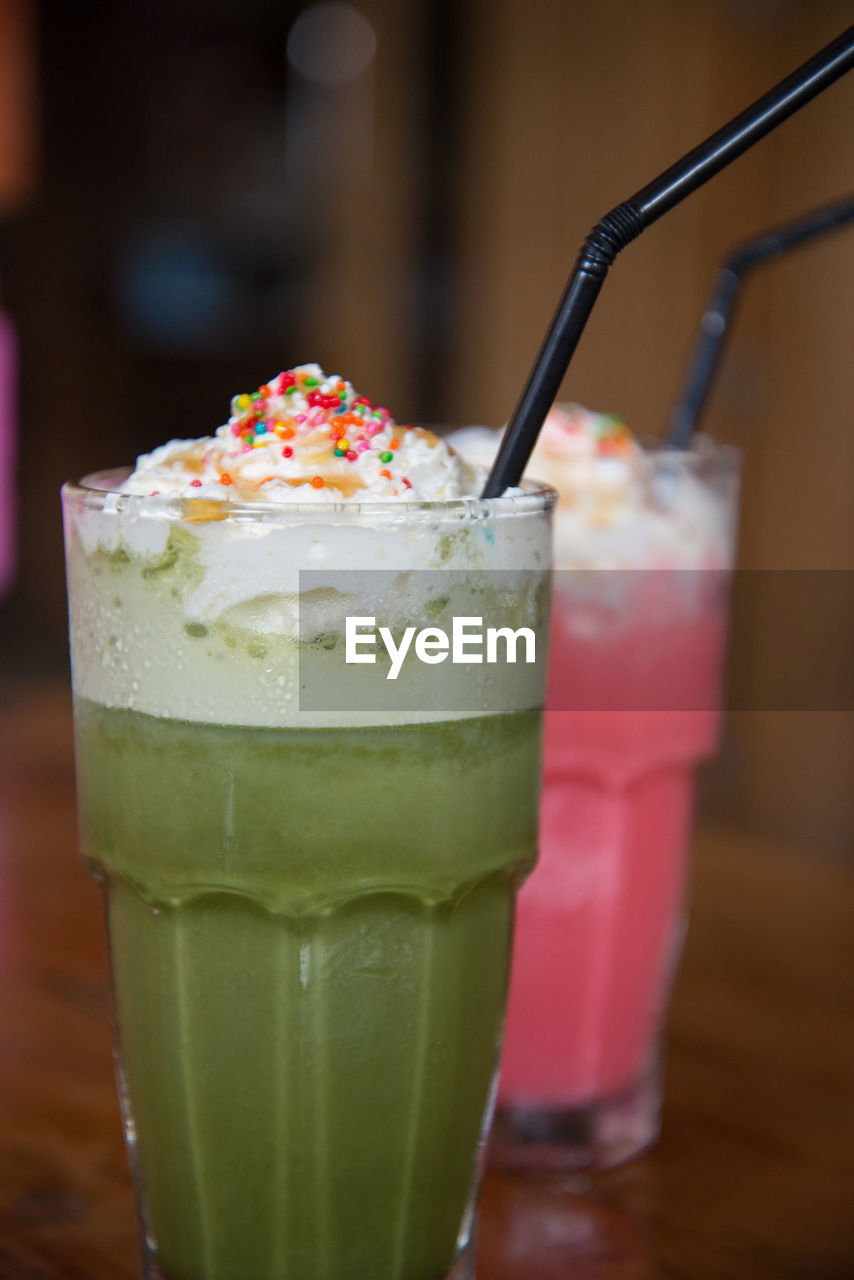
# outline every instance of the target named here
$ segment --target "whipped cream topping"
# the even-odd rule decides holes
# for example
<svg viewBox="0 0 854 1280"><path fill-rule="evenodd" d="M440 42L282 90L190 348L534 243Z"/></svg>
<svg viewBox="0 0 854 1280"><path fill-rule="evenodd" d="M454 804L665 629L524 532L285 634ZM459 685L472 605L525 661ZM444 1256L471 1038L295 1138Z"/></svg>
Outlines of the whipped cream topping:
<svg viewBox="0 0 854 1280"><path fill-rule="evenodd" d="M254 392L234 396L229 420L210 438L172 441L139 458L135 470L122 486L122 491L138 495L169 494L224 502L232 499L277 503L362 501L436 501L478 496L486 479L482 468L464 461L441 439L425 428L398 425L384 407L375 406L338 375L326 375L318 364L305 364L284 372Z"/></svg>
<svg viewBox="0 0 854 1280"><path fill-rule="evenodd" d="M559 502L554 514L554 562L557 569L592 568L720 568L732 563L735 533L730 489L713 485L711 476L703 473L704 462L723 457L725 451L700 438L691 450L645 449L617 415L595 413L575 404L555 405L546 418L527 472L558 490ZM497 450L501 432L487 428L471 427L452 433L448 442L472 462L489 469Z"/></svg>
<svg viewBox="0 0 854 1280"><path fill-rule="evenodd" d="M554 405L544 423L530 461L530 471L558 490L561 505L568 506L590 499L598 504L611 490L617 495L629 485L643 461L644 451L624 422L617 415L594 413L576 404ZM449 438L453 446L471 461L487 468L492 464L499 443L500 433L489 428L467 427L453 433ZM608 511L602 510L602 517L607 519Z"/></svg>

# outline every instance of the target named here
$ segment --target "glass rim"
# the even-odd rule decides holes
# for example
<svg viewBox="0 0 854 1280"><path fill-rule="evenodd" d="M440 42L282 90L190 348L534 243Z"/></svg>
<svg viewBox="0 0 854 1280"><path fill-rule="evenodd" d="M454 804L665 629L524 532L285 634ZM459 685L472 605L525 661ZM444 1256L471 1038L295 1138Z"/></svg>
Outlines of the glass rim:
<svg viewBox="0 0 854 1280"><path fill-rule="evenodd" d="M186 497L179 493L144 495L121 492L118 487L132 472L131 466L96 471L62 485L61 494L87 509L112 514L181 517L200 523L229 521L244 522L321 521L326 518L358 520L369 516L423 521L442 517L480 519L550 512L558 503L558 493L553 487L533 479L523 479L517 491L492 498L468 497L435 500L279 502Z"/></svg>
<svg viewBox="0 0 854 1280"><path fill-rule="evenodd" d="M670 464L681 462L685 467L696 467L705 463L723 467L740 468L743 460L743 452L740 447L732 443L719 441L704 433L696 433L685 448L674 447L666 437L659 437L646 434L638 437L645 458L649 461L661 460Z"/></svg>

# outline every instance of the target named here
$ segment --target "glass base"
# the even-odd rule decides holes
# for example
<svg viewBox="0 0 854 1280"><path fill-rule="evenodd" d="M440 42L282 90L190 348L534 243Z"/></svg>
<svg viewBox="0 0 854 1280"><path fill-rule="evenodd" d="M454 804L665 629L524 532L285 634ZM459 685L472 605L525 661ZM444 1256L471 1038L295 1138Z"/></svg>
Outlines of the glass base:
<svg viewBox="0 0 854 1280"><path fill-rule="evenodd" d="M660 1133L661 1098L657 1075L645 1079L617 1095L575 1107L547 1107L499 1104L494 1121L489 1151L489 1164L497 1168L575 1170L589 1168L611 1168L637 1157L657 1141Z"/></svg>
<svg viewBox="0 0 854 1280"><path fill-rule="evenodd" d="M443 1277L437 1277L437 1280L475 1280L475 1263L476 1243L473 1229L469 1234L468 1238L451 1268ZM168 1276L163 1272L151 1254L150 1250L144 1248L142 1280L169 1280ZM235 1277L235 1280L243 1280L243 1277ZM310 1276L305 1280L313 1280Z"/></svg>

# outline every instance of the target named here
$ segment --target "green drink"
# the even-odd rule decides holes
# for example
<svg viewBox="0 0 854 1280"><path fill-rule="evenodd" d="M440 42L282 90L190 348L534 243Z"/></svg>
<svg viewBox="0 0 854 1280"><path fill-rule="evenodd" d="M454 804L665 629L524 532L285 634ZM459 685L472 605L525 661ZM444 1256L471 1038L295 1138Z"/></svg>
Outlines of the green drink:
<svg viewBox="0 0 854 1280"><path fill-rule="evenodd" d="M308 711L300 707L299 569L381 564L387 616L413 609L413 569L475 571L480 593L467 612L482 612L482 570L522 564L541 580L548 565L550 494L414 504L254 504L115 493L115 476L65 490L81 841L86 862L105 888L113 970L120 1090L145 1239L146 1275L167 1280L441 1280L472 1275L471 1223L504 1013L515 890L535 858L541 711L517 668L473 672L486 692L478 713L437 709ZM542 630L542 591L531 591L530 623Z"/></svg>
<svg viewBox="0 0 854 1280"><path fill-rule="evenodd" d="M505 1001L508 940L516 881L531 864L535 839L539 728L537 712L416 726L333 730L251 730L171 721L84 704L77 707L83 848L106 887L123 1072L136 1123L137 1155L162 1268L169 1279L302 1276L439 1280L452 1257L474 1170Z"/></svg>

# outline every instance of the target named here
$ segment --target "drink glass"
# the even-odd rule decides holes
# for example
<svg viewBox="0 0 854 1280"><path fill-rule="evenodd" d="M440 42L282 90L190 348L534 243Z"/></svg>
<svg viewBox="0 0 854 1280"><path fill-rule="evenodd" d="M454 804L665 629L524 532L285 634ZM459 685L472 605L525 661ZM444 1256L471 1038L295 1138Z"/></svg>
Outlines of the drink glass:
<svg viewBox="0 0 854 1280"><path fill-rule="evenodd" d="M317 585L317 569L381 566L385 609L419 609L413 571L524 566L538 580L526 621L538 628L547 609L552 492L542 488L489 501L283 506L121 495L119 473L104 473L64 488L81 848L85 862L104 889L111 954L120 1099L142 1230L145 1275L163 1280L439 1280L472 1276L474 1208L503 1020L516 887L535 859L542 695L520 694L512 665L499 678L479 667L478 710L457 714L426 702L415 710L303 709L300 698L305 651L332 654L341 641L325 620L336 589ZM368 571L348 613L376 612ZM297 623L306 609L320 620L314 632ZM312 570L312 589L299 596L302 570ZM472 615L483 608L456 591Z"/></svg>
<svg viewBox="0 0 854 1280"><path fill-rule="evenodd" d="M730 574L735 546L739 461L734 451L704 441L684 452L650 448L644 456L644 496L629 528L629 552L614 540L613 523L579 522L573 508L556 511L556 545L539 862L519 896L511 991L493 1146L496 1162L577 1167L615 1165L636 1155L659 1137L661 1097L660 1047L664 1019L685 925L683 904L697 765L717 747Z"/></svg>

